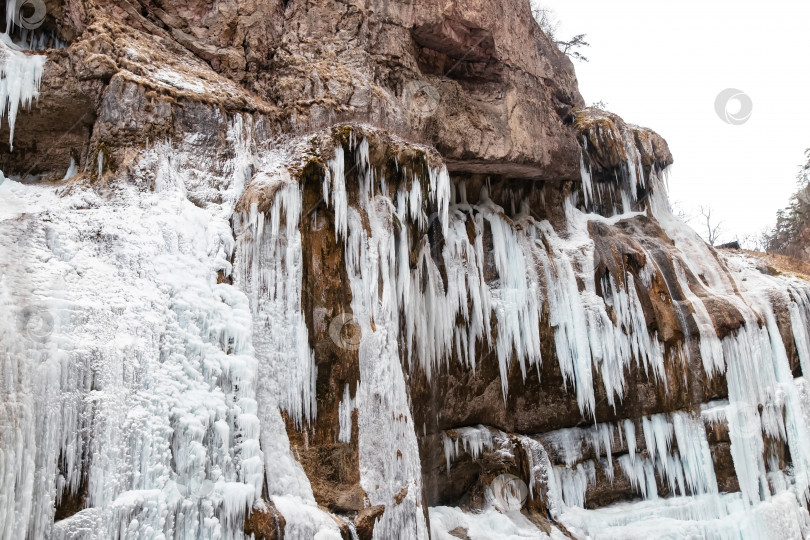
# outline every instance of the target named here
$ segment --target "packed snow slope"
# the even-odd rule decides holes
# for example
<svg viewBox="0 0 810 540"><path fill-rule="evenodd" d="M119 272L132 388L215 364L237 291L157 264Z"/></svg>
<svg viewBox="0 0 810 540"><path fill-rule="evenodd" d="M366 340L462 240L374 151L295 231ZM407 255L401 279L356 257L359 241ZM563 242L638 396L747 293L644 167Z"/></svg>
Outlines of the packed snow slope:
<svg viewBox="0 0 810 540"><path fill-rule="evenodd" d="M8 3L7 32L0 36L0 404L0 539L451 539L806 538L810 530L810 283L737 252L713 250L672 214L667 197L667 170L673 159L662 137L603 111L583 108L572 65L537 27L524 0L497 2L276 0L48 1L43 25L29 29Z"/></svg>

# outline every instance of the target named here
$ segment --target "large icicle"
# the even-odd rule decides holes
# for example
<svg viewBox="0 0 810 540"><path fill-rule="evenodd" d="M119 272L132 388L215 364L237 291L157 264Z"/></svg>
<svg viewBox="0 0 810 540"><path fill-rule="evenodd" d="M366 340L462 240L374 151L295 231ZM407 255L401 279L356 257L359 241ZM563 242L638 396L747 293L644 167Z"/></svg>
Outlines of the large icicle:
<svg viewBox="0 0 810 540"><path fill-rule="evenodd" d="M636 445L636 428L632 420L625 420L621 427L608 423L585 428L567 428L538 436L565 465L555 467L557 482L567 482L568 496L563 496L566 506L583 506L574 501L584 502L585 489L593 480L581 470L583 464L601 460L607 479L612 479L614 472L613 462L617 435L622 446L622 439L626 440L627 452L618 456L617 460L621 470L634 489L646 499L654 499L658 497L655 472L669 485L670 491L681 495L694 494L714 494L718 492L713 463L702 420L683 412L642 417L641 422L647 452L645 456L640 455ZM582 461L586 451L596 459ZM673 446L677 441L677 451Z"/></svg>

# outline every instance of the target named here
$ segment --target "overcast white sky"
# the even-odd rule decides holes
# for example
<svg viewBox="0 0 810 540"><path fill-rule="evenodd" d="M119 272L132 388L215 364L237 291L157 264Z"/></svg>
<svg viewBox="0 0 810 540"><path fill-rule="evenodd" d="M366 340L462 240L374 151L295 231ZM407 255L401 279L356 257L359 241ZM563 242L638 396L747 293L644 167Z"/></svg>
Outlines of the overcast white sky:
<svg viewBox="0 0 810 540"><path fill-rule="evenodd" d="M810 143L810 3L806 0L771 0L764 2L721 0L539 0L557 14L561 24L557 37L566 38L584 32L592 47L582 50L591 62L575 62L581 92L587 104L602 100L626 121L654 129L668 141L675 160L670 179L670 197L692 210L709 203L725 223L723 241L751 232L756 233L774 222L777 209L786 206L790 195L795 191L797 170ZM737 88L749 95L753 103L752 117L743 125L726 125L714 112L715 97L726 88ZM695 220L691 224L701 232Z"/></svg>

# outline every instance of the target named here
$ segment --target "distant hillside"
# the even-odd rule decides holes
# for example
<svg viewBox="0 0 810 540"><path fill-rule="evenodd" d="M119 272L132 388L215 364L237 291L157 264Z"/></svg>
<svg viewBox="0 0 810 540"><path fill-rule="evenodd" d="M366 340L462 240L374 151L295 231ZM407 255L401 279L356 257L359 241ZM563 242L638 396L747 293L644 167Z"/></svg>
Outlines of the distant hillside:
<svg viewBox="0 0 810 540"><path fill-rule="evenodd" d="M775 253L810 260L810 148L805 153L807 159L798 176L798 189L792 196L788 207L778 212L776 225L771 234L767 236L767 252Z"/></svg>

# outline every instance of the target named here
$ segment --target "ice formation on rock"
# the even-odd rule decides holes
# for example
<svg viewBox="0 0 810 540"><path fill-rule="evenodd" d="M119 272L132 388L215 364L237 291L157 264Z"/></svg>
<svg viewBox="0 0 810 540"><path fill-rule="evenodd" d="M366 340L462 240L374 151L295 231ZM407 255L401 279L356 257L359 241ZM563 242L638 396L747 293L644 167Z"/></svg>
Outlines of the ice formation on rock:
<svg viewBox="0 0 810 540"><path fill-rule="evenodd" d="M746 254L712 249L672 214L666 192L671 153L662 137L584 104L572 65L532 20L529 2L427 2L358 9L357 2L245 2L159 2L160 8L111 2L49 2L42 29L21 28L20 1L6 0L6 33L0 37L0 118L9 122L9 150L0 158L0 538L105 539L111 538L371 540L439 538L810 538L810 286L806 280L769 270ZM338 121L364 118L376 126Z"/></svg>
<svg viewBox="0 0 810 540"><path fill-rule="evenodd" d="M19 107L29 108L32 102L39 97L39 90L46 58L41 55L27 55L21 51L19 47L13 43L7 34L0 34L0 121L5 116L9 126L9 146L13 148L14 129Z"/></svg>
<svg viewBox="0 0 810 540"><path fill-rule="evenodd" d="M144 155L143 167L158 171L159 185L143 207L134 203L142 197L134 186L122 186L115 203L107 202L84 190L69 198L54 198L51 187L4 183L2 188L24 202L28 224L26 237L20 237L6 220L3 240L14 243L29 265L4 267L4 303L12 316L4 320L5 365L4 390L14 397L5 426L23 426L2 438L9 443L3 457L5 474L23 473L3 484L5 537L66 535L91 523L100 537L114 537L136 519L144 531L214 538L222 528L240 522L262 486L262 465L255 393L256 362L250 341L250 316L245 295L232 287L216 283L210 269L226 265L233 242L228 219L234 199L226 197L223 204L197 208L184 197L185 190L194 188L193 172L169 165L170 156L179 161L186 157L161 144ZM89 507L51 528L54 501L87 489ZM33 317L47 325L28 333ZM102 246L90 240L94 230L105 240ZM208 494L199 492L205 480L213 486ZM86 205L91 209L77 214L73 208ZM38 207L44 199L52 201L46 208ZM30 414L33 421L18 423ZM240 182L238 173L228 183ZM18 324L25 325L20 340ZM44 211L51 217L41 222Z"/></svg>
<svg viewBox="0 0 810 540"><path fill-rule="evenodd" d="M504 398L508 392L507 373L514 353L523 375L542 361L540 332L543 304L547 301L560 364L566 379L575 387L582 413L592 414L594 405L593 368L598 366L611 404L624 393L624 374L633 360L642 366L649 376L666 384L663 368L663 348L656 335L649 335L631 275L621 277L622 287L611 277L602 285L612 292L606 300L597 294L592 268L593 245L587 232L588 220L612 222L634 216L630 213L608 219L585 214L568 204L570 226L564 239L546 222L537 222L524 207L514 219L508 218L502 208L490 200L485 187L477 204L467 202L463 183L451 188L446 171L429 171L428 203L435 203L435 218L445 232L442 256L448 279L445 286L426 238L412 238L405 226L395 231L394 223L415 223L420 234L427 234L428 218L422 205L420 179L414 175L410 187L399 187L395 194L385 194L385 178L368 165L368 143L364 138L356 145L357 163L350 170L359 171L360 195L369 201L363 210L375 232L393 236L368 264L377 267L386 287L379 293L403 319L407 337L403 345L410 366L415 357L428 377L455 352L471 369L475 369L475 347L485 344L496 349ZM340 180L346 169L345 149L337 147L324 179L324 199L334 203L336 230L340 235L345 222L354 220L351 206L347 206L346 183ZM347 236L347 259L352 265L362 241ZM422 244L414 272L407 269L409 246ZM494 283L486 283L484 265L492 259L499 279ZM369 205L373 203L375 212L384 207L387 213L379 220L372 220ZM483 253L484 234L492 235L492 253ZM584 291L577 290L577 277L587 283ZM607 311L608 305L619 318L613 323ZM493 329L487 322L493 315L497 323ZM449 192L456 196L451 204ZM460 315L464 325L456 323ZM492 340L493 331L500 339Z"/></svg>
<svg viewBox="0 0 810 540"><path fill-rule="evenodd" d="M237 117L229 134L235 158L221 164L205 163L207 153L190 140L183 149L161 144L147 150L140 163L141 181L155 188L145 194L135 185L119 185L114 201L104 200L89 189L77 189L70 197L58 197L51 186L23 185L9 179L0 186L2 206L15 205L15 211L1 222L4 254L14 249L26 263L19 266L4 256L0 296L7 315L0 324L3 347L2 382L0 517L2 538L44 537L69 538L161 537L196 538L241 537L246 513L257 504L266 481L276 506L285 510L288 538L310 538L318 530L340 535L333 520L317 508L307 478L291 454L279 411L280 404L308 416L305 379L296 393L257 377L281 367L259 354L253 342L255 324L290 325L295 318L279 311L269 321L254 317L249 298L239 288L217 280L217 271L231 275L235 241L229 221L254 165L262 164L247 151L250 127ZM87 508L53 524L55 504L82 491L87 493ZM294 276L277 287L283 303L283 284L301 292L293 269L296 246L291 238L286 275ZM209 176L199 166L220 169L218 196L207 200ZM289 196L288 211L294 208L298 188L294 184ZM201 207L187 200L190 192L206 201Z"/></svg>
<svg viewBox="0 0 810 540"><path fill-rule="evenodd" d="M593 245L587 228L590 221L612 224L637 217L640 212L627 212L607 218L579 211L570 200L566 203L567 229L562 237L548 222L537 222L524 207L512 219L490 199L485 185L475 205L466 200L463 181L454 187L445 213L442 200L430 189L427 197L437 202L445 243L441 254L447 274L445 286L426 241L413 271L405 265L409 245L420 242L402 225L410 220L421 234L427 234L426 215L419 213L422 191L417 177L393 195L387 192L386 180L369 166L367 142L351 142L348 150L337 148L323 190L335 202L336 224L348 222L347 257L348 272L372 280L375 285L355 288L359 312L370 313L363 333L378 334L381 321L403 319L407 330L401 353L413 370L413 357L428 375L448 362L454 351L468 369L475 369L475 346L495 346L504 398L509 391L506 374L513 358L519 362L522 373L541 362L539 328L546 303L555 338L557 358L565 378L573 384L583 416L594 414L594 373L598 371L610 404L626 395L625 376L633 362L665 389L664 346L656 334L650 332L636 292L637 278L647 287L658 272L649 264L640 275L605 276L597 288L594 280ZM627 194L643 189L654 190L645 202L681 251L687 267L673 261L678 284L692 305L699 331L693 338L709 378L726 371L731 402L725 414L732 441L731 448L745 503L756 505L774 496L763 455L763 434L785 440L796 455L795 474L782 486L803 501L807 495L806 424L799 421L801 408L778 331L771 312L770 295L781 294L789 304L803 361L807 358L806 285L764 278L745 283L736 279L694 234L670 215L659 170L645 173L628 145ZM703 422L692 414L681 412L642 418L637 426L629 419L620 426L597 424L593 429L560 432L566 465L553 467L553 504L583 508L588 486L596 481L596 466L602 467L611 483L614 477L612 446L616 436L627 441L627 451L617 458L618 469L644 499L659 499L656 475L678 496L708 497L722 508ZM737 332L720 341L704 305L686 273L707 275L707 286L738 309L746 322ZM447 470L462 449L474 459L494 445L489 428L455 428L453 437L442 436ZM357 176L360 204L344 206L347 163ZM581 460L570 437L583 437L597 460ZM491 283L484 278L486 257L491 257L498 279ZM646 454L642 456L636 446L636 432L643 433ZM492 235L492 253L483 252L484 231ZM687 343L671 353L680 361L693 344ZM595 189L583 164L583 189ZM367 218L371 235L359 224ZM492 329L484 322L492 318L497 326ZM378 330L371 331L370 320L377 321Z"/></svg>
<svg viewBox="0 0 810 540"><path fill-rule="evenodd" d="M235 215L234 228L240 232L236 255L237 263L236 283L249 294L253 313L254 335L254 348L269 370L261 375L262 384L273 387L272 393L279 397L279 406L289 413L299 427L305 422L310 422L316 415L315 385L317 370L308 340L308 330L301 311L302 280L302 262L301 237L298 226L301 209L301 195L299 186L286 175L276 178L260 171L252 179L253 184L275 192L270 208L261 213L254 202L247 212Z"/></svg>
<svg viewBox="0 0 810 540"><path fill-rule="evenodd" d="M357 448L357 470L365 508L385 506L374 526L374 538L444 538L460 526L473 538L496 538L538 530L522 513L503 512L485 496L480 513L444 506L428 507L419 434L429 442L426 426L415 427L409 384L419 375L431 384L453 370L473 374L492 361L494 390L505 403L532 377L553 362L584 423L544 433L512 433L487 425L439 428L440 473L454 475L461 460L518 463L532 504L541 504L556 522L547 536L558 539L561 526L582 537L609 538L673 535L726 538L806 534L810 525L805 506L810 494L810 385L791 368L790 346L803 373L810 371L810 284L794 277L762 274L745 255L715 253L670 213L661 169L644 167L637 147L621 139L627 158L610 193L581 155L582 188L561 198L563 223L538 218L525 201L506 211L491 184L484 182L475 201L468 200L466 178L452 178L435 154L411 144L418 157L391 170L376 163L368 127L353 126L329 136L331 154L311 159L320 166L316 189L333 223L351 294L349 315L360 329L357 384L335 384L333 443ZM324 510L290 441L294 429L307 439L319 418L319 370L304 302L307 236L299 148L257 149L251 117L231 118L226 157L211 151L203 137L149 145L134 165L131 183L115 184L112 198L78 182L68 193L48 184L25 185L12 178L0 184L0 244L17 257L1 259L0 303L10 316L1 320L3 407L0 411L0 521L3 537L102 538L135 537L242 538L248 512L277 512L284 517L285 539L336 538L359 531L353 513ZM597 411L619 411L628 397L631 372L666 395L681 382L677 369L693 359L708 383L725 384L723 396L690 409L606 420ZM600 264L595 232L641 222L658 227L673 241L666 261L648 244L634 247L640 264L615 270ZM722 493L707 433L726 428L739 493ZM644 293L657 288L668 293L681 330L667 338L654 328ZM612 486L625 482L638 501L586 511L596 482ZM711 301L740 316L721 336ZM55 521L56 508L81 495L83 508ZM599 214L590 210L602 197L621 204ZM774 446L788 448L790 467ZM64 181L80 175L73 163Z"/></svg>

